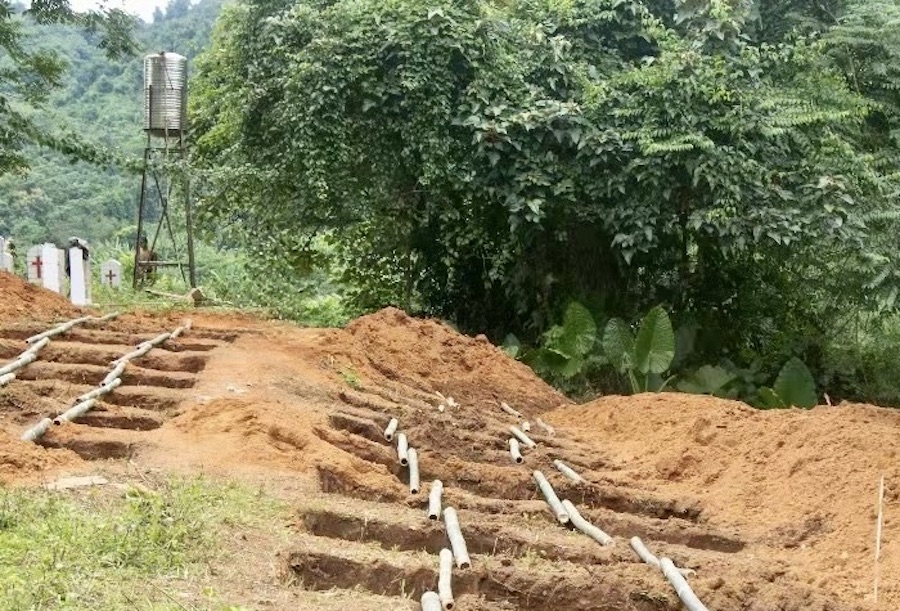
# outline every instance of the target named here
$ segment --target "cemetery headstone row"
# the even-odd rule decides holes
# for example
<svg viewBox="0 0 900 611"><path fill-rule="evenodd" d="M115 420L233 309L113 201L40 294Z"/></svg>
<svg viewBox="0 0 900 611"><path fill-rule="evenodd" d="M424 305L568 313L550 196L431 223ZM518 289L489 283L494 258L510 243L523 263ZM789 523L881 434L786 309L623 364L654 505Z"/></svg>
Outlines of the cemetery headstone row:
<svg viewBox="0 0 900 611"><path fill-rule="evenodd" d="M68 249L64 250L51 243L36 245L28 249L26 257L26 277L29 282L63 295L68 294L73 304L79 306L92 305L91 288L91 262L88 246L83 240L72 238ZM117 261L109 260L100 265L100 283L118 289L122 286L123 265ZM14 259L8 240L0 237L0 271L15 273Z"/></svg>

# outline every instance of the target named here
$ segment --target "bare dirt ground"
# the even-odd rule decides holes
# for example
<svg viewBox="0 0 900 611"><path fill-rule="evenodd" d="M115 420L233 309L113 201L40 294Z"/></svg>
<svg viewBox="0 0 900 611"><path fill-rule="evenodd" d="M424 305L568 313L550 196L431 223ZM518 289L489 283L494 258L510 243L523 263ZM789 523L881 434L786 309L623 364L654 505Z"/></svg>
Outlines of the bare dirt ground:
<svg viewBox="0 0 900 611"><path fill-rule="evenodd" d="M426 518L427 489L433 478L443 480L445 505L457 507L474 565L453 575L459 610L676 610L682 607L660 572L640 563L626 542L639 535L652 550L698 572L689 581L710 610L810 611L900 608L900 558L896 505L898 412L864 405L760 413L741 404L704 397L671 394L605 398L587 405L573 405L482 338L468 338L437 322L416 320L392 308L354 322L345 330L304 329L240 315L191 312L192 330L127 366L122 385L79 422L55 427L37 444L16 441L24 430L45 416L57 415L73 398L98 384L112 361L143 340L181 324L184 314L129 314L109 323L80 326L57 338L0 395L0 483L29 485L62 474L141 475L199 472L253 483L288 501L293 509L288 540L236 540L231 543L240 561L214 568L217 588L232 599L252 609L418 609L418 595L436 584L437 552L446 545L442 524ZM25 337L80 314L50 295L20 286L18 280L0 273L0 365L21 353ZM560 495L578 505L583 515L616 538L614 547L604 547L558 524L533 484L532 470L543 470ZM525 464L514 465L507 451L508 427L520 422L497 408L501 399L523 412L531 423L538 415L557 429L553 437L531 427L537 448L525 451ZM410 495L406 473L381 431L393 416L419 454L424 491ZM883 473L888 485L879 607L872 603L876 488ZM574 485L550 464L558 457L580 472L590 483ZM439 410L439 394L453 397L460 405Z"/></svg>

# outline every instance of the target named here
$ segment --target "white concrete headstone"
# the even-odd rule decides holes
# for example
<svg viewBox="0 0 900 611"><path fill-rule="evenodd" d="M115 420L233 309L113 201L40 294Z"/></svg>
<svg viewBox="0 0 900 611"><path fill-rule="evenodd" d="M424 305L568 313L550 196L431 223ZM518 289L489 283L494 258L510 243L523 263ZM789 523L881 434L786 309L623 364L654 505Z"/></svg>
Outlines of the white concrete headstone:
<svg viewBox="0 0 900 611"><path fill-rule="evenodd" d="M14 263L12 255L7 250L7 244L4 238L0 237L0 271L4 271L14 273Z"/></svg>
<svg viewBox="0 0 900 611"><path fill-rule="evenodd" d="M122 264L115 260L109 260L101 264L101 284L115 288L120 288L122 280Z"/></svg>
<svg viewBox="0 0 900 611"><path fill-rule="evenodd" d="M90 260L85 260L83 250L78 247L72 247L68 251L70 266L70 298L72 303L77 306L84 306L91 305L91 297L90 284L91 280L90 267Z"/></svg>
<svg viewBox="0 0 900 611"><path fill-rule="evenodd" d="M42 247L42 255L44 266L42 272L42 283L44 288L64 295L64 288L63 284L64 276L64 265L63 252L53 244L49 243L45 243Z"/></svg>
<svg viewBox="0 0 900 611"><path fill-rule="evenodd" d="M61 266L62 262L61 252L54 244L47 243L28 248L26 261L28 281L58 293L63 293Z"/></svg>

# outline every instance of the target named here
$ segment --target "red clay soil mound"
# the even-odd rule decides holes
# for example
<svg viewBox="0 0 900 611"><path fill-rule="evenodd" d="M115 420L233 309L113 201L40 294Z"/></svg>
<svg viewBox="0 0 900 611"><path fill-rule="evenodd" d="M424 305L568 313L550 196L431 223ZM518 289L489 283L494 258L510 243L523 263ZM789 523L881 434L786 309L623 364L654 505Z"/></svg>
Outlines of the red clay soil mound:
<svg viewBox="0 0 900 611"><path fill-rule="evenodd" d="M466 405L502 400L529 413L541 412L568 403L567 399L544 382L529 368L511 358L481 335L475 338L463 335L440 321L414 318L395 308L388 308L356 320L346 327L357 347L362 349L372 368L385 377L428 392L438 391Z"/></svg>
<svg viewBox="0 0 900 611"><path fill-rule="evenodd" d="M29 442L23 442L0 430L0 484L6 484L23 481L36 480L57 471L78 466L81 462L80 458L72 452L65 450L47 449Z"/></svg>
<svg viewBox="0 0 900 611"><path fill-rule="evenodd" d="M0 272L0 323L14 322L22 320L70 318L78 315L79 309L75 307L65 298L58 294L31 284L12 274L5 272Z"/></svg>
<svg viewBox="0 0 900 611"><path fill-rule="evenodd" d="M600 446L621 461L632 476L659 489L698 497L705 507L704 516L713 523L738 527L750 540L790 553L791 561L815 586L833 590L847 601L871 601L879 479L884 475L887 488L881 571L881 608L900 609L900 441L900 411L850 404L806 410L757 411L743 404L707 397L677 394L647 394L630 397L606 397L585 405L562 408L546 415L546 420Z"/></svg>

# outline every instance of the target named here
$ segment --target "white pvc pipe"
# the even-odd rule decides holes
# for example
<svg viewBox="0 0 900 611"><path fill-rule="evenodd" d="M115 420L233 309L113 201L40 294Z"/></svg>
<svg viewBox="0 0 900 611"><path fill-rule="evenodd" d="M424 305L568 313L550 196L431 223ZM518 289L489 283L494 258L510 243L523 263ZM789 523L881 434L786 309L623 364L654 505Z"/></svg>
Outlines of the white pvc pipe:
<svg viewBox="0 0 900 611"><path fill-rule="evenodd" d="M189 319L183 325L175 329L171 334L171 339L176 339L182 334L187 331L191 329L192 323Z"/></svg>
<svg viewBox="0 0 900 611"><path fill-rule="evenodd" d="M384 431L384 438L388 441L392 441L395 434L397 430L399 423L397 418L391 418L387 426Z"/></svg>
<svg viewBox="0 0 900 611"><path fill-rule="evenodd" d="M16 374L13 372L11 372L6 374L0 375L0 387L2 387L16 379Z"/></svg>
<svg viewBox="0 0 900 611"><path fill-rule="evenodd" d="M614 544L613 538L599 528L590 523L582 517L575 506L568 500L563 500L562 504L568 514L570 521L576 528L602 545L606 546L610 546Z"/></svg>
<svg viewBox="0 0 900 611"><path fill-rule="evenodd" d="M92 321L97 322L106 322L114 319L120 316L120 312L117 311L98 318L93 318Z"/></svg>
<svg viewBox="0 0 900 611"><path fill-rule="evenodd" d="M91 399L86 401L79 403L54 419L53 422L56 425L62 425L63 423L73 421L89 411L95 406L97 399Z"/></svg>
<svg viewBox="0 0 900 611"><path fill-rule="evenodd" d="M524 416L518 411L511 407L506 403L501 401L500 406L501 410L508 414L520 419Z"/></svg>
<svg viewBox="0 0 900 611"><path fill-rule="evenodd" d="M535 470L533 476L537 484L561 525L569 522L569 515L562 503L547 479L542 472Z"/></svg>
<svg viewBox="0 0 900 611"><path fill-rule="evenodd" d="M94 317L88 316L72 320L61 324L47 331L30 337L24 341L28 344L32 344L40 341L43 339L48 338L67 332L77 325L91 320Z"/></svg>
<svg viewBox="0 0 900 611"><path fill-rule="evenodd" d="M168 333L163 333L145 343L147 343L154 347L155 347L171 339L173 334L170 332L166 332Z"/></svg>
<svg viewBox="0 0 900 611"><path fill-rule="evenodd" d="M688 611L708 611L708 608L701 602L683 576L681 570L676 567L670 558L663 558L659 560L660 566L664 574L675 590L678 596Z"/></svg>
<svg viewBox="0 0 900 611"><path fill-rule="evenodd" d="M524 460L520 451L518 439L517 441L515 438L509 438L509 444L510 454L512 458L517 464L521 464Z"/></svg>
<svg viewBox="0 0 900 611"><path fill-rule="evenodd" d="M36 343L30 346L25 352L36 353L45 347L50 343L50 339L45 337Z"/></svg>
<svg viewBox="0 0 900 611"><path fill-rule="evenodd" d="M588 483L583 477L560 460L554 460L553 463L556 468L564 475L571 480L576 483Z"/></svg>
<svg viewBox="0 0 900 611"><path fill-rule="evenodd" d="M45 433L54 422L49 418L45 418L36 425L26 431L21 438L22 441L34 441Z"/></svg>
<svg viewBox="0 0 900 611"><path fill-rule="evenodd" d="M442 611L441 602L438 594L432 591L427 591L423 593L420 601L421 609L423 611Z"/></svg>
<svg viewBox="0 0 900 611"><path fill-rule="evenodd" d="M119 377L110 382L101 386L98 388L82 395L75 399L74 403L81 403L102 396L111 392L122 384L122 381Z"/></svg>
<svg viewBox="0 0 900 611"><path fill-rule="evenodd" d="M535 421L538 426L549 436L555 436L555 429L551 426L543 421L541 418L537 417Z"/></svg>
<svg viewBox="0 0 900 611"><path fill-rule="evenodd" d="M126 363L132 360L143 356L152 350L155 347L147 342L138 345L134 351L125 354L112 362L111 365L118 365L122 363Z"/></svg>
<svg viewBox="0 0 900 611"><path fill-rule="evenodd" d="M657 569L661 569L660 561L643 543L637 536L631 538L629 542L632 548L643 562ZM686 577L696 573L691 569L679 568L679 572Z"/></svg>
<svg viewBox="0 0 900 611"><path fill-rule="evenodd" d="M450 549L444 548L440 550L439 561L438 596L444 611L450 611L454 606L454 600L452 592L452 577L453 555Z"/></svg>
<svg viewBox="0 0 900 611"><path fill-rule="evenodd" d="M536 448L536 443L516 426L511 426L509 429L512 434L523 444L530 449Z"/></svg>
<svg viewBox="0 0 900 611"><path fill-rule="evenodd" d="M441 513L441 505L443 486L442 482L439 480L434 480L432 483L429 496L428 517L431 520L437 520Z"/></svg>
<svg viewBox="0 0 900 611"><path fill-rule="evenodd" d="M410 491L413 494L417 494L420 489L418 458L416 449L411 447L408 451L409 483Z"/></svg>
<svg viewBox="0 0 900 611"><path fill-rule="evenodd" d="M36 361L38 357L34 352L24 352L13 361L0 369L0 376L16 371Z"/></svg>
<svg viewBox="0 0 900 611"><path fill-rule="evenodd" d="M471 567L471 561L467 550L467 546L460 527L457 513L455 509L451 507L444 508L444 521L447 534L456 563L457 567L461 569L465 569Z"/></svg>
<svg viewBox="0 0 900 611"><path fill-rule="evenodd" d="M402 466L407 466L409 461L408 460L408 443L406 435L404 433L400 433L397 437L397 450L399 461Z"/></svg>
<svg viewBox="0 0 900 611"><path fill-rule="evenodd" d="M116 365L106 376L100 384L100 386L104 386L119 378L124 372L128 363L123 362Z"/></svg>

